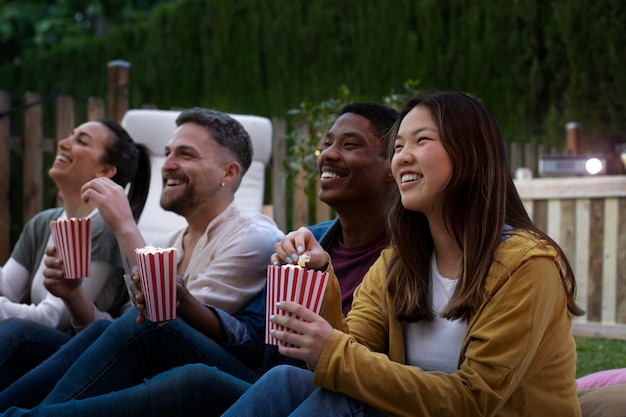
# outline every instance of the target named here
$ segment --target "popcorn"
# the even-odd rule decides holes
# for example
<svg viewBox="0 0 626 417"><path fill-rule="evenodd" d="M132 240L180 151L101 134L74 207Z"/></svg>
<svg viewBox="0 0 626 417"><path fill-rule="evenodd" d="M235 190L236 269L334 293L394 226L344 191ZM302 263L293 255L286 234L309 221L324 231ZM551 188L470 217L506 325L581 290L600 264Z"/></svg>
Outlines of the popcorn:
<svg viewBox="0 0 626 417"><path fill-rule="evenodd" d="M310 261L310 256L306 254L303 254L299 256L297 264L302 268L304 268L306 267L306 263Z"/></svg>
<svg viewBox="0 0 626 417"><path fill-rule="evenodd" d="M173 247L166 248L156 247L152 245L148 245L142 248L136 248L135 251L138 254L148 254L163 253L177 250Z"/></svg>
<svg viewBox="0 0 626 417"><path fill-rule="evenodd" d="M148 320L155 322L161 322L176 319L176 274L177 260L175 248L160 248L149 245L142 248L135 249L142 292L144 296L146 308L145 315Z"/></svg>

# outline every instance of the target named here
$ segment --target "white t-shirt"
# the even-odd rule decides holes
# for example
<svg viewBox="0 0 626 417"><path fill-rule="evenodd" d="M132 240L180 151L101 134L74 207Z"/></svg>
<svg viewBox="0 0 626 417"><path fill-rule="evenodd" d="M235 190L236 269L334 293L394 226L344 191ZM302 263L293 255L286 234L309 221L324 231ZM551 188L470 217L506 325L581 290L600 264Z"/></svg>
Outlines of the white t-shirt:
<svg viewBox="0 0 626 417"><path fill-rule="evenodd" d="M408 324L405 328L405 348L407 364L416 366L426 371L440 371L448 373L454 372L457 368L461 347L467 331L467 323L457 320L453 321L441 318L439 315L448 303L456 287L458 280L443 277L439 272L436 262L436 258L433 252L431 263L431 288L432 304L435 316L432 321L423 321Z"/></svg>

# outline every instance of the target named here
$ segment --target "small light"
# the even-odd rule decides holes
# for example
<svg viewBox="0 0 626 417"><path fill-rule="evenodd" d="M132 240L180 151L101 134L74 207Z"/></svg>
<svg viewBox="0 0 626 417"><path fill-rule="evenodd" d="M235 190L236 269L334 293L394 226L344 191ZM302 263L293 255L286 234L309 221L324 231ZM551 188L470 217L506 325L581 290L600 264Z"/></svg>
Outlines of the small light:
<svg viewBox="0 0 626 417"><path fill-rule="evenodd" d="M599 173L603 170L603 163L597 158L589 158L585 163L585 170L591 175L595 175Z"/></svg>
<svg viewBox="0 0 626 417"><path fill-rule="evenodd" d="M315 150L314 154L316 155L314 156L319 156L321 153L322 152L318 149L319 150Z"/></svg>
<svg viewBox="0 0 626 417"><path fill-rule="evenodd" d="M604 155L540 155L539 160L538 169L539 175L543 177L548 176L573 176L596 175L602 175L606 174L607 166L607 157Z"/></svg>

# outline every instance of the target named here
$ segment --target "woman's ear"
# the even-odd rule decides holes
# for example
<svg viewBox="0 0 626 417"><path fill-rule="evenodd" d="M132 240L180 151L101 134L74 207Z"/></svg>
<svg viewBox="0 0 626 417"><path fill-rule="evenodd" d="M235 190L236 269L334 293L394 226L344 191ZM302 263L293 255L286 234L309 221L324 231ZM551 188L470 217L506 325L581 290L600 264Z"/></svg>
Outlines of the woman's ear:
<svg viewBox="0 0 626 417"><path fill-rule="evenodd" d="M117 167L113 165L105 164L104 164L102 169L100 171L96 173L96 177L103 177L112 178L117 172Z"/></svg>

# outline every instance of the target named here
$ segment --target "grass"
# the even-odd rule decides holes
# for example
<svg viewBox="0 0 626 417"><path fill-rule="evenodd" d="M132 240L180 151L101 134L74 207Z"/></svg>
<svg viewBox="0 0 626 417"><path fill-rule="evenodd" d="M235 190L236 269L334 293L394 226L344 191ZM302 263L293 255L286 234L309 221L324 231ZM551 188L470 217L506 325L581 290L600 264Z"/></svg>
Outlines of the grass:
<svg viewBox="0 0 626 417"><path fill-rule="evenodd" d="M626 340L617 340L576 336L575 337L578 355L576 376L579 377L594 372L607 369L626 367Z"/></svg>

